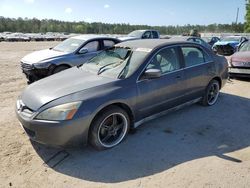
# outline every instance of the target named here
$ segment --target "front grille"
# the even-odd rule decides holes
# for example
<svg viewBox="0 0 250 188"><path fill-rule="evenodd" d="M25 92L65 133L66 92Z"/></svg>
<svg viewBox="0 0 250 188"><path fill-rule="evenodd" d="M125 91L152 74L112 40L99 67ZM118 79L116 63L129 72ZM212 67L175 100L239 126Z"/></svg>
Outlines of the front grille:
<svg viewBox="0 0 250 188"><path fill-rule="evenodd" d="M21 62L21 68L24 70L32 70L33 69L33 65L32 65L25 63Z"/></svg>
<svg viewBox="0 0 250 188"><path fill-rule="evenodd" d="M17 104L16 108L17 107L18 112L27 117L31 117L33 115L34 111L28 107L20 100L18 100L16 106Z"/></svg>
<svg viewBox="0 0 250 188"><path fill-rule="evenodd" d="M232 64L234 67L250 67L250 62L239 62L233 61Z"/></svg>

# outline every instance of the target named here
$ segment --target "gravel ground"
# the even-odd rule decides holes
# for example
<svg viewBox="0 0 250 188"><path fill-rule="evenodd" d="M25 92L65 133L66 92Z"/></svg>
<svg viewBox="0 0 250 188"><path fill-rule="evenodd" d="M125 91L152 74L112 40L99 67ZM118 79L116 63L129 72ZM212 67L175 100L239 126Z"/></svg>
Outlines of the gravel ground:
<svg viewBox="0 0 250 188"><path fill-rule="evenodd" d="M130 134L126 140L117 147L110 150L98 152L89 147L65 150L50 148L31 142L20 126L15 116L14 109L16 98L26 86L26 80L20 69L20 59L25 55L35 50L42 49L54 46L57 42L28 42L10 43L0 42L0 49L0 87L1 91L0 96L0 140L0 187L99 187L132 187L216 187L250 187L250 80L230 80L223 89L217 104L209 108L198 105L194 105L149 122L139 127L135 134Z"/></svg>

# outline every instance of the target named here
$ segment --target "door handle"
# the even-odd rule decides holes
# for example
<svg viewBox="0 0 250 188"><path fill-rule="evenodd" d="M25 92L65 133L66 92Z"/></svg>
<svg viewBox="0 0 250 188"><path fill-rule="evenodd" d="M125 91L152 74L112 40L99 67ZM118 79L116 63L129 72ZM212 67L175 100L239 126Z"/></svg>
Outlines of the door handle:
<svg viewBox="0 0 250 188"><path fill-rule="evenodd" d="M177 74L176 79L180 79L181 77L182 76L178 75Z"/></svg>

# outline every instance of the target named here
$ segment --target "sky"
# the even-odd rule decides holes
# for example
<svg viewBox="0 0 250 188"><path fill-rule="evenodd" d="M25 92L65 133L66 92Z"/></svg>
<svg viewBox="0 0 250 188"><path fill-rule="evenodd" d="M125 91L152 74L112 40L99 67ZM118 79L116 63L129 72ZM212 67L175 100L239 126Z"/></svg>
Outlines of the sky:
<svg viewBox="0 0 250 188"><path fill-rule="evenodd" d="M239 15L238 22L244 22L245 8L245 0L149 0L76 0L0 0L0 16L15 18L22 17L44 19L44 18L61 20L66 21L81 21L92 22L115 23L144 24L154 26L197 24L206 25L215 23L220 24L230 24L236 21L237 8L239 8Z"/></svg>

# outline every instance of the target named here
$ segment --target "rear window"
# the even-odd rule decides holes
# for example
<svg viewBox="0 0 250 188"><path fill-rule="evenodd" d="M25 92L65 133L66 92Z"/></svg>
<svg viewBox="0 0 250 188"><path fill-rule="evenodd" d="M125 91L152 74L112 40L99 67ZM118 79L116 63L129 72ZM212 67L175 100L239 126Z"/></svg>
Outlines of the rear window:
<svg viewBox="0 0 250 188"><path fill-rule="evenodd" d="M153 38L159 38L158 35L158 34L156 31L152 31Z"/></svg>
<svg viewBox="0 0 250 188"><path fill-rule="evenodd" d="M208 54L204 52L200 49L195 47L181 47L184 58L186 67L189 67L205 63L206 62L211 61L211 59Z"/></svg>
<svg viewBox="0 0 250 188"><path fill-rule="evenodd" d="M115 46L115 42L112 40L103 40L104 46L105 49L113 46L114 44Z"/></svg>

